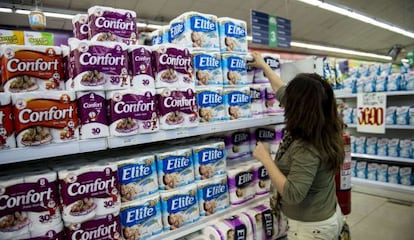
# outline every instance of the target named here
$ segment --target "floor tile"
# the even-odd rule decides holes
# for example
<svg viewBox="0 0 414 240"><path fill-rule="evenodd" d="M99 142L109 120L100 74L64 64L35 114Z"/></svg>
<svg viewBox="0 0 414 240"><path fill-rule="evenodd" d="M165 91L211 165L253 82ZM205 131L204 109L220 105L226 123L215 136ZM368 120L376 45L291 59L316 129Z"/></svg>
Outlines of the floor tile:
<svg viewBox="0 0 414 240"><path fill-rule="evenodd" d="M386 199L379 197L361 193L353 191L351 194L351 214L346 218L347 220L348 225L351 227L358 223L359 222L365 217L386 202Z"/></svg>

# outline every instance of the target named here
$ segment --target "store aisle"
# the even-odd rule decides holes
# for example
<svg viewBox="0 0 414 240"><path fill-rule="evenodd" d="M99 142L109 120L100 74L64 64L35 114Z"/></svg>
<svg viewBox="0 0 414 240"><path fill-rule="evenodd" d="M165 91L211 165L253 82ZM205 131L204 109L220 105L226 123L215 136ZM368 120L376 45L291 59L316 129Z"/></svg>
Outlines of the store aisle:
<svg viewBox="0 0 414 240"><path fill-rule="evenodd" d="M352 193L352 210L350 216L347 217L347 221L350 227L351 235L351 240L392 240L396 239L401 240L414 240L414 203L409 204L408 202L400 203L380 197L354 191Z"/></svg>

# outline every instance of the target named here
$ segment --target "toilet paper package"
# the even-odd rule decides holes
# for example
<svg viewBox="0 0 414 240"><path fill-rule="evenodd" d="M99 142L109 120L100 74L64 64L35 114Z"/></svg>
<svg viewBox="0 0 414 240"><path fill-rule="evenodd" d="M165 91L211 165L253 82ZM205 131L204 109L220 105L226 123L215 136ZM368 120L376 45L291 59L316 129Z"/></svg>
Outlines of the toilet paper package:
<svg viewBox="0 0 414 240"><path fill-rule="evenodd" d="M115 164L108 164L98 165L100 164L93 165L73 166L72 168L62 169L58 170L59 185L62 207L62 217L66 225L68 223L80 223L88 221L99 216L105 216L111 214L115 214L119 213L121 203L121 199L119 193L119 187L117 167Z"/></svg>
<svg viewBox="0 0 414 240"><path fill-rule="evenodd" d="M203 229L203 234L205 237L205 239L216 240L231 240L238 239L251 240L255 239L253 233L252 224L249 218L244 214L239 213L229 217L217 222L212 226L207 227Z"/></svg>
<svg viewBox="0 0 414 240"><path fill-rule="evenodd" d="M356 153L358 153L365 154L366 152L366 138L365 136L361 136L356 138Z"/></svg>
<svg viewBox="0 0 414 240"><path fill-rule="evenodd" d="M262 55L265 62L273 71L277 76L280 76L280 56L279 54L267 53L263 53L263 55ZM268 78L262 69L256 69L255 72L254 78L254 82L255 84L260 83L269 83L269 79Z"/></svg>
<svg viewBox="0 0 414 240"><path fill-rule="evenodd" d="M401 76L402 75L398 73L394 73L388 76L387 88L387 91L398 91L400 87Z"/></svg>
<svg viewBox="0 0 414 240"><path fill-rule="evenodd" d="M155 88L155 83L153 70L152 65L152 51L151 47L140 45L134 45L128 47L128 51L130 60L130 65L131 65L130 69L132 73L131 88L136 89L148 88L151 89Z"/></svg>
<svg viewBox="0 0 414 240"><path fill-rule="evenodd" d="M389 139L385 138L380 138L379 140L378 138L377 147L377 155L382 156L388 156L388 145Z"/></svg>
<svg viewBox="0 0 414 240"><path fill-rule="evenodd" d="M254 171L255 187L255 191L256 195L262 195L266 194L270 192L271 181L268 173L266 169L261 162L257 161L252 163L252 164Z"/></svg>
<svg viewBox="0 0 414 240"><path fill-rule="evenodd" d="M73 34L74 37L80 40L84 40L88 39L89 28L88 23L88 15L86 14L77 14L72 18Z"/></svg>
<svg viewBox="0 0 414 240"><path fill-rule="evenodd" d="M241 20L232 18L224 17L220 17L222 18L218 18L219 37L220 45L220 52L232 52L247 53L247 25L246 21Z"/></svg>
<svg viewBox="0 0 414 240"><path fill-rule="evenodd" d="M387 86L388 76L384 75L380 76L377 76L376 79L376 83L375 81L376 85L375 86L376 92L383 92L387 91Z"/></svg>
<svg viewBox="0 0 414 240"><path fill-rule="evenodd" d="M414 106L411 106L409 109L409 125L413 126L414 124Z"/></svg>
<svg viewBox="0 0 414 240"><path fill-rule="evenodd" d="M405 73L404 76L403 76L407 84L406 87L407 90L410 91L414 90L414 71L410 71L412 72Z"/></svg>
<svg viewBox="0 0 414 240"><path fill-rule="evenodd" d="M388 182L390 183L399 184L400 177L399 175L400 167L398 166L388 166Z"/></svg>
<svg viewBox="0 0 414 240"><path fill-rule="evenodd" d="M11 95L8 93L1 93L0 91L0 151L2 150L14 148L16 147L15 133L14 130L13 115L12 110Z"/></svg>
<svg viewBox="0 0 414 240"><path fill-rule="evenodd" d="M78 223L65 223L65 231L67 239L121 239L121 227L119 213L115 214L110 214L102 216L97 217L93 219L84 222Z"/></svg>
<svg viewBox="0 0 414 240"><path fill-rule="evenodd" d="M202 180L209 179L215 176L226 174L226 151L224 142L211 142L195 146L192 148L193 152L195 178L195 180Z"/></svg>
<svg viewBox="0 0 414 240"><path fill-rule="evenodd" d="M107 119L107 106L105 97L105 93L102 91L85 91L83 92L77 92L77 102L79 115L80 129L80 139L87 139L105 137L109 137L109 129Z"/></svg>
<svg viewBox="0 0 414 240"><path fill-rule="evenodd" d="M155 154L157 163L158 181L160 190L169 190L184 186L194 182L194 166L192 152L192 148L183 148L185 149L168 150Z"/></svg>
<svg viewBox="0 0 414 240"><path fill-rule="evenodd" d="M72 75L70 75L70 47L65 45L60 45L62 51L63 77L63 82L62 89L69 90L73 90L71 86L72 80Z"/></svg>
<svg viewBox="0 0 414 240"><path fill-rule="evenodd" d="M154 89L143 89L139 90L135 89L127 89L125 90L115 90L106 92L106 97L108 104L109 117L108 119L110 135L113 136L123 136L156 132L159 128L159 124L156 111L156 98Z"/></svg>
<svg viewBox="0 0 414 240"><path fill-rule="evenodd" d="M140 155L134 154L127 156L122 156L120 160L116 162L118 169L118 176L120 187L121 200L124 204L124 202L134 201L139 199L143 196L150 195L158 192L158 178L155 157L154 155Z"/></svg>
<svg viewBox="0 0 414 240"><path fill-rule="evenodd" d="M219 39L219 35L217 21L217 16L214 15L201 13L192 11L193 12L186 12L177 17L170 22L170 35L169 35L171 43L183 46L189 48L200 48L207 49L210 51L219 51L220 46Z"/></svg>
<svg viewBox="0 0 414 240"><path fill-rule="evenodd" d="M377 174L378 164L376 163L368 163L367 166L367 179L369 180L376 181L377 179Z"/></svg>
<svg viewBox="0 0 414 240"><path fill-rule="evenodd" d="M161 44L153 47L153 54L155 70L155 88L170 88L174 87L185 88L195 88L195 82L193 78L193 69L192 56L189 49L178 45L170 44Z"/></svg>
<svg viewBox="0 0 414 240"><path fill-rule="evenodd" d="M122 205L120 212L120 217L122 228L122 233L123 239L145 239L150 237L161 233L163 229L162 216L162 212L161 207L160 198L159 194L155 194L142 198L136 200Z"/></svg>
<svg viewBox="0 0 414 240"><path fill-rule="evenodd" d="M152 46L162 44L163 42L163 33L162 28L158 28L160 29L157 29L151 32L151 44Z"/></svg>
<svg viewBox="0 0 414 240"><path fill-rule="evenodd" d="M408 106L401 106L396 108L396 124L401 125L409 125L409 111L410 107Z"/></svg>
<svg viewBox="0 0 414 240"><path fill-rule="evenodd" d="M230 198L230 205L237 206L243 204L253 199L256 193L256 188L255 184L256 180L254 178L254 167L250 164L236 164L227 168L228 174L228 179Z"/></svg>
<svg viewBox="0 0 414 240"><path fill-rule="evenodd" d="M209 216L217 212L223 211L225 209L229 207L229 197L227 177L226 174L222 176L217 176L213 178L207 180L199 181L197 184L197 193L199 202L199 206L200 216Z"/></svg>
<svg viewBox="0 0 414 240"><path fill-rule="evenodd" d="M243 86L253 83L248 81L247 74L247 69L246 54L223 53L221 55L222 74L223 84L225 86L232 86L234 85L239 86Z"/></svg>
<svg viewBox="0 0 414 240"><path fill-rule="evenodd" d="M246 215L252 223L252 227L253 231L254 239L259 239L268 240L275 239L278 235L277 222L273 214L271 209L267 206L263 205L258 205L258 206L244 210L242 214Z"/></svg>
<svg viewBox="0 0 414 240"><path fill-rule="evenodd" d="M103 42L83 40L79 40L71 37L68 42L75 60L73 68L73 81L74 89L78 91L87 90L102 90L125 89L130 88L130 82L128 56L127 45L115 42Z"/></svg>
<svg viewBox="0 0 414 240"><path fill-rule="evenodd" d="M227 133L224 137L225 146L226 146L227 161L232 161L244 158L251 156L250 137L250 133L248 129L244 129L242 130L232 131Z"/></svg>
<svg viewBox="0 0 414 240"><path fill-rule="evenodd" d="M196 97L198 106L200 123L207 123L221 121L226 119L226 115L225 111L223 95L223 88L218 86L214 87L213 85L208 87L198 87L196 90Z"/></svg>
<svg viewBox="0 0 414 240"><path fill-rule="evenodd" d="M226 111L226 120L246 119L251 118L251 108L250 87L232 87L230 88L224 88L223 95L225 111Z"/></svg>
<svg viewBox="0 0 414 240"><path fill-rule="evenodd" d="M222 86L223 84L222 64L221 60L221 56L219 52L213 52L197 50L192 52L194 68L195 78L196 78L195 85L198 86L212 85L215 86Z"/></svg>
<svg viewBox="0 0 414 240"><path fill-rule="evenodd" d="M346 107L342 112L343 120L345 124L352 124L353 122L353 108Z"/></svg>
<svg viewBox="0 0 414 240"><path fill-rule="evenodd" d="M276 94L270 85L268 85L266 86L265 105L265 113L269 115L278 115L283 114L284 111L276 97Z"/></svg>
<svg viewBox="0 0 414 240"><path fill-rule="evenodd" d="M194 127L198 126L199 122L198 115L198 109L196 101L196 93L192 88L182 89L161 88L156 90L157 95L158 107L158 112L160 124L160 128L164 130L170 129L181 128Z"/></svg>
<svg viewBox="0 0 414 240"><path fill-rule="evenodd" d="M163 227L164 231L174 230L197 221L199 218L199 207L197 193L197 186L194 184L190 184L181 188L168 191L162 191L160 194L161 200Z"/></svg>
<svg viewBox="0 0 414 240"><path fill-rule="evenodd" d="M46 228L41 228L33 229L30 233L30 238L24 238L26 239L18 238L21 240L31 240L35 239L42 240L63 240L65 239L64 232L65 234L63 222L59 222L58 224L53 225Z"/></svg>
<svg viewBox="0 0 414 240"><path fill-rule="evenodd" d="M359 179L360 178L366 179L367 177L367 162L362 161L358 161L356 167L356 175Z"/></svg>
<svg viewBox="0 0 414 240"><path fill-rule="evenodd" d="M34 171L14 174L0 178L0 184L3 189L0 196L4 201L0 202L0 207L2 210L0 213L0 222L2 226L0 230L0 239L30 238L31 234L34 236L39 229L47 229L51 228L55 225L62 224L61 215L59 207L59 197L56 173L51 171L43 170L45 171Z"/></svg>
<svg viewBox="0 0 414 240"><path fill-rule="evenodd" d="M24 92L31 92L39 90L46 91L64 90L64 76L62 50L60 47L50 46L40 46L0 45L0 52L2 52L2 56L0 59L0 66L3 70L1 75L2 83L5 92L13 93Z"/></svg>
<svg viewBox="0 0 414 240"><path fill-rule="evenodd" d="M414 184L413 180L413 172L412 167L401 167L399 171L400 181L401 184L403 185L410 186Z"/></svg>
<svg viewBox="0 0 414 240"><path fill-rule="evenodd" d="M121 9L117 9L109 7L99 6L94 6L88 9L88 21L90 34L89 39L93 41L112 41L121 42L126 44L131 45L135 44L137 40L137 36L136 15L135 11Z"/></svg>
<svg viewBox="0 0 414 240"><path fill-rule="evenodd" d="M393 106L389 107L387 107L386 110L386 124L388 125L392 125L396 124L396 116L397 118L396 113L397 107Z"/></svg>
<svg viewBox="0 0 414 240"><path fill-rule="evenodd" d="M62 143L76 140L79 138L76 96L74 91L34 91L36 92L18 93L12 95L12 100L15 115L14 122L16 133L16 142L18 147L37 146L52 143Z"/></svg>
<svg viewBox="0 0 414 240"><path fill-rule="evenodd" d="M265 107L265 105L266 87L263 85L253 84L255 85L250 85L250 89L251 107L251 115L254 117L261 117L265 115L266 114Z"/></svg>
<svg viewBox="0 0 414 240"><path fill-rule="evenodd" d="M256 146L256 143L259 141L266 144L268 147L273 160L275 156L283 137L283 126L281 125L268 125L270 126L266 126L255 128L250 128L251 140L250 139L251 152L253 152Z"/></svg>

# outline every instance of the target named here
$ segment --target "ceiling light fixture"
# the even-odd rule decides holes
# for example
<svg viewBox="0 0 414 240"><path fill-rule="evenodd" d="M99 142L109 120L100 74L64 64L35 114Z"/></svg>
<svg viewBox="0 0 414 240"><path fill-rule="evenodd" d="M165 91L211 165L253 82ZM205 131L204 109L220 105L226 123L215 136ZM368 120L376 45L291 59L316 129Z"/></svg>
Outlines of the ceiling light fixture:
<svg viewBox="0 0 414 240"><path fill-rule="evenodd" d="M292 41L290 46L296 47L309 49L318 50L322 51L339 53L344 54L354 55L366 57L381 59L390 61L391 59L392 61L392 57L388 56L371 53L364 52L353 50L325 46L313 44L304 43L300 42Z"/></svg>
<svg viewBox="0 0 414 240"><path fill-rule="evenodd" d="M149 24L148 23L147 28L154 29L159 29L163 27L162 25L153 24Z"/></svg>
<svg viewBox="0 0 414 240"><path fill-rule="evenodd" d="M137 24L137 27L142 27L143 28L147 27L147 24L145 23L137 22L136 26Z"/></svg>
<svg viewBox="0 0 414 240"><path fill-rule="evenodd" d="M314 6L333 12L364 22L384 29L403 35L407 37L414 38L414 32L408 31L397 26L383 22L371 17L356 12L355 10L348 8L331 4L317 0L298 0L298 1Z"/></svg>
<svg viewBox="0 0 414 240"><path fill-rule="evenodd" d="M401 62L405 63L409 63L409 60L405 58L400 60L402 61Z"/></svg>
<svg viewBox="0 0 414 240"><path fill-rule="evenodd" d="M32 11L19 9L15 11L15 13L20 14L26 15L30 14L30 12Z"/></svg>
<svg viewBox="0 0 414 240"><path fill-rule="evenodd" d="M12 13L13 12L11 8L6 8L0 7L0 12L8 13Z"/></svg>
<svg viewBox="0 0 414 240"><path fill-rule="evenodd" d="M71 19L75 16L73 15L60 13L50 12L44 12L44 15L48 17L56 18L67 19Z"/></svg>

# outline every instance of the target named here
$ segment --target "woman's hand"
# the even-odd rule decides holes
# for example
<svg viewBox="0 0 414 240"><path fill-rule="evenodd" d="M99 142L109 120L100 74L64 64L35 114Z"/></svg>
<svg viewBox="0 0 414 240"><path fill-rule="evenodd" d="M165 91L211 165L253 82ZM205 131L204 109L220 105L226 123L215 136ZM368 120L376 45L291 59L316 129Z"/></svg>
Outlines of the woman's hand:
<svg viewBox="0 0 414 240"><path fill-rule="evenodd" d="M251 52L252 58L253 56L253 60L252 62L248 62L248 65L253 67L262 69L267 65L263 58L261 54L257 52Z"/></svg>
<svg viewBox="0 0 414 240"><path fill-rule="evenodd" d="M258 141L255 148L253 152L253 157L261 162L264 166L266 162L270 160L271 162L272 160L270 154L269 147L263 143L259 141Z"/></svg>

